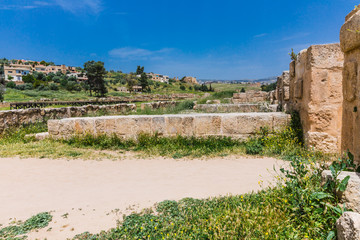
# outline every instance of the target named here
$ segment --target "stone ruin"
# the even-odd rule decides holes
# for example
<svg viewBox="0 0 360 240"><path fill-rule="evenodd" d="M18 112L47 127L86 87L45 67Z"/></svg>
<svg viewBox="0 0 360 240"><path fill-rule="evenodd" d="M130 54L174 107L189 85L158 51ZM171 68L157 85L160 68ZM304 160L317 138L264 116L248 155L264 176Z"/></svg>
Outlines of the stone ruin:
<svg viewBox="0 0 360 240"><path fill-rule="evenodd" d="M277 99L278 107L279 111L288 110L288 105L290 97L290 80L289 71L284 71L282 74L282 75L277 78L277 85L276 90L272 93L269 94L275 94L275 99Z"/></svg>
<svg viewBox="0 0 360 240"><path fill-rule="evenodd" d="M243 93L234 93L233 96L233 100L232 98L233 103L253 103L264 102L269 101L269 92L259 91L250 90Z"/></svg>
<svg viewBox="0 0 360 240"><path fill-rule="evenodd" d="M356 163L360 163L360 113L359 115L360 105L360 74L359 70L360 58L360 34L354 31L360 29L360 12L356 9L349 14L346 18L346 22L342 27L340 33L340 38L341 48L345 55L343 77L343 92L344 96L343 111L342 136L342 145L341 150L345 151L349 150L354 155Z"/></svg>
<svg viewBox="0 0 360 240"><path fill-rule="evenodd" d="M340 152L341 146L342 110L343 99L342 86L342 74L344 57L339 44L327 44L325 45L314 45L300 52L296 61L290 62L289 73L285 72L279 79L277 90L277 95L280 108L288 112L295 111L299 112L304 132L305 141L308 146L313 147L317 150L328 153L333 153Z"/></svg>

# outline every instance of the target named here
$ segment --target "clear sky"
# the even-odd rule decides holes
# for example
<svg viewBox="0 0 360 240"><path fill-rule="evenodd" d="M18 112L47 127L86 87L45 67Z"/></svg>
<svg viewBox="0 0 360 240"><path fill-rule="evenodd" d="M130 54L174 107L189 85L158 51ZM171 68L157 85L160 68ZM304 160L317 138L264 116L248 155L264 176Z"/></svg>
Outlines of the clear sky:
<svg viewBox="0 0 360 240"><path fill-rule="evenodd" d="M145 65L145 70L179 77L186 75L196 76L201 79L253 79L279 75L284 70L288 70L289 58L288 54L292 47L297 52L313 44L319 44L339 42L339 32L345 17L360 1L346 0L261 0L255 1L231 0L62 0L0 0L0 57L37 60L53 61L57 64L64 64L72 66L81 66L88 60L104 61L107 69L121 70L125 72L135 71L137 65Z"/></svg>

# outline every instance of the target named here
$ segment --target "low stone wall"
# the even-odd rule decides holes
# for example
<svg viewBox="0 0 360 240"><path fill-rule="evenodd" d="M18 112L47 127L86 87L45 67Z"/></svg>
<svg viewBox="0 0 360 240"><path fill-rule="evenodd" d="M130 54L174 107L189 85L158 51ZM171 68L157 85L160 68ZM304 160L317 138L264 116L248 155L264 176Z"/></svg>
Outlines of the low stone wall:
<svg viewBox="0 0 360 240"><path fill-rule="evenodd" d="M191 136L207 136L211 135L218 136L228 136L243 139L255 133L262 127L266 126L273 130L279 129L288 124L290 119L289 115L282 113L232 113L228 114L190 114L168 115L142 115L95 117L83 118L71 118L59 120L48 120L48 126L49 136L55 138L67 138L75 134L83 134L87 133L92 135L113 134L127 138L134 137L141 133L158 134L164 136L174 136L178 135Z"/></svg>
<svg viewBox="0 0 360 240"><path fill-rule="evenodd" d="M273 110L263 104L199 104L194 106L194 110L199 110L208 113L224 113L241 112L245 113L252 112L273 112Z"/></svg>
<svg viewBox="0 0 360 240"><path fill-rule="evenodd" d="M170 107L170 106L174 107L179 103L175 101L162 101L160 102L143 103L141 105L141 109L143 110L147 108L152 109L157 109L161 108Z"/></svg>
<svg viewBox="0 0 360 240"><path fill-rule="evenodd" d="M91 114L101 113L105 112L110 114L125 113L131 111L136 110L136 104L118 104L116 105L107 105L101 106L95 105L91 105L79 107L54 108L38 109L13 110L5 111L0 111L0 133L4 131L5 129L31 123L40 122L44 122L50 119L57 119L73 117L78 117L85 116Z"/></svg>
<svg viewBox="0 0 360 240"><path fill-rule="evenodd" d="M234 93L233 96L233 103L250 103L265 102L270 100L270 97L268 92L260 91L255 91L251 90L244 93Z"/></svg>
<svg viewBox="0 0 360 240"><path fill-rule="evenodd" d="M10 107L10 103L8 103L0 102L0 108L9 108Z"/></svg>

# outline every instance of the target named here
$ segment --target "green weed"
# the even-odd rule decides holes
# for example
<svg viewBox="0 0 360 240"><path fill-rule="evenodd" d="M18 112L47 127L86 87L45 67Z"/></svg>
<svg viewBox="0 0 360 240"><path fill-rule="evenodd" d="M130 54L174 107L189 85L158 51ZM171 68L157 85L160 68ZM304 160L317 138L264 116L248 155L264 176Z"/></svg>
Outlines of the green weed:
<svg viewBox="0 0 360 240"><path fill-rule="evenodd" d="M18 222L7 227L0 229L0 239L4 239L8 240L15 239L26 239L26 236L23 235L26 234L35 229L39 229L47 227L49 223L52 219L52 215L47 212L43 212L45 213L40 213L34 216L33 216L24 222Z"/></svg>

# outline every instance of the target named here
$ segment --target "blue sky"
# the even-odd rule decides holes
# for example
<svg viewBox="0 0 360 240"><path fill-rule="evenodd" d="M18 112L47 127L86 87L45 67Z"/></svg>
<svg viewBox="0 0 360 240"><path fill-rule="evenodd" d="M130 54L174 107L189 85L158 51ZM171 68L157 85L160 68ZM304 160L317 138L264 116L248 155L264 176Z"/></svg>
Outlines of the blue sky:
<svg viewBox="0 0 360 240"><path fill-rule="evenodd" d="M52 61L58 64L81 66L88 60L104 61L107 69L121 70L125 72L135 71L137 65L145 65L145 70L180 77L187 75L195 76L201 79L254 79L278 75L284 70L288 70L289 58L288 54L292 47L297 52L313 44L335 43L339 41L339 32L345 17L359 1L349 0L273 0L244 1L240 0L184 0L180 1L162 0L9 0L0 0L0 57Z"/></svg>

